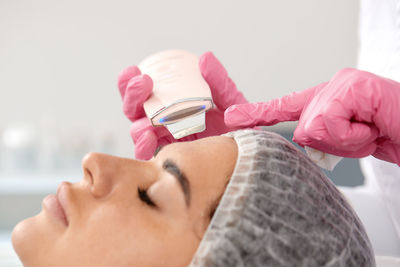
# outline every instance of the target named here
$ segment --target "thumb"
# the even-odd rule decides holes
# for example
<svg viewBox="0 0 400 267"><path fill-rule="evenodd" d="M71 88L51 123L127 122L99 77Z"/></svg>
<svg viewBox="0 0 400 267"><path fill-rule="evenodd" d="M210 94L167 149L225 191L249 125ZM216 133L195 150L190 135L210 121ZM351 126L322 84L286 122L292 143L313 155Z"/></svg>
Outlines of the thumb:
<svg viewBox="0 0 400 267"><path fill-rule="evenodd" d="M235 127L251 127L265 125L265 126L277 124L277 123L287 121L294 121L299 119L302 112L306 105L314 95L315 91L327 83L324 83L317 86L298 92L294 92L279 99L275 99L264 103L252 103L230 106L225 112L225 122L228 126Z"/></svg>
<svg viewBox="0 0 400 267"><path fill-rule="evenodd" d="M118 87L122 98L123 100L125 95L126 89L130 79L141 74L141 73L138 67L136 66L129 66L120 72L118 76Z"/></svg>
<svg viewBox="0 0 400 267"><path fill-rule="evenodd" d="M130 132L135 145L135 155L136 159L143 160L149 160L153 155L157 147L158 141L156 133L154 132L152 127L146 127L143 129L138 129L135 124L132 124Z"/></svg>
<svg viewBox="0 0 400 267"><path fill-rule="evenodd" d="M145 116L145 112L143 108L144 103L150 96L152 92L153 85L153 81L148 75L144 74L145 75L139 75L132 78L128 82L126 90L124 94L123 103L123 112L125 113L126 117L133 121L141 117Z"/></svg>
<svg viewBox="0 0 400 267"><path fill-rule="evenodd" d="M146 131L148 132L144 132L142 136L140 136L135 144L135 156L137 159L144 160L148 160L152 158L157 147L157 138L154 132L152 131Z"/></svg>

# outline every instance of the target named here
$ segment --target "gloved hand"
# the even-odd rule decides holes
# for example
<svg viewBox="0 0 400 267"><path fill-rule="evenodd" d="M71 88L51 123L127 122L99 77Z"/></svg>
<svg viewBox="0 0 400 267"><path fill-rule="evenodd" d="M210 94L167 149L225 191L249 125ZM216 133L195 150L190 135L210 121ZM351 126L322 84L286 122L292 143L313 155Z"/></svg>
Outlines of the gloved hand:
<svg viewBox="0 0 400 267"><path fill-rule="evenodd" d="M142 75L138 67L132 66L125 69L120 73L118 80L118 86L123 102L123 110L125 114L132 122L130 133L135 145L135 154L136 158L146 160L151 158L158 147L178 141L187 141L209 136L219 135L239 128L233 126L231 127L226 126L224 122L224 112L226 108L234 104L248 103L242 93L238 91L235 84L229 77L225 69L215 56L210 52L205 52L199 59L199 66L203 77L208 84L211 90L213 100L216 107L206 113L206 130L200 133L194 134L177 140L176 141L165 127L153 127L150 121L145 115L143 104L149 97L152 91L153 83L151 79L148 75Z"/></svg>
<svg viewBox="0 0 400 267"><path fill-rule="evenodd" d="M287 96L264 103L237 105L228 108L225 113L225 121L228 126L247 127L257 125L272 125L280 122L300 120L294 134L294 141L303 146L308 146L327 153L347 157L363 157L371 154L377 158L400 165L400 83L367 72L354 69L342 69L330 81L300 92L295 92Z"/></svg>

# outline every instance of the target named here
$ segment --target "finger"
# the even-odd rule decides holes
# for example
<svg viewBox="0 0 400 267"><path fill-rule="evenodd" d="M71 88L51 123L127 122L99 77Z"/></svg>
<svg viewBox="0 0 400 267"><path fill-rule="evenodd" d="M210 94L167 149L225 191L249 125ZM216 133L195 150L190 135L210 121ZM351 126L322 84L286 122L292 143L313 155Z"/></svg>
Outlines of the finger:
<svg viewBox="0 0 400 267"><path fill-rule="evenodd" d="M377 128L374 124L354 121L352 121L354 114L352 110L348 108L338 101L334 101L324 109L321 116L324 124L326 127L327 131L332 138L332 141L338 144L343 147L350 146L357 147L357 146L361 147L367 144L374 142L378 138L379 132Z"/></svg>
<svg viewBox="0 0 400 267"><path fill-rule="evenodd" d="M130 134L135 145L135 157L138 159L145 160L149 159L149 155L152 155L157 147L157 141L158 139L153 127L147 117L142 118L137 120L133 122L130 128Z"/></svg>
<svg viewBox="0 0 400 267"><path fill-rule="evenodd" d="M157 147L157 137L153 131L151 130L147 130L149 131L146 131L139 137L135 143L135 156L137 159L144 160L148 160L152 158Z"/></svg>
<svg viewBox="0 0 400 267"><path fill-rule="evenodd" d="M143 133L150 130L153 131L154 129L150 121L147 117L142 117L132 122L130 129L130 134L134 143L136 143L139 138L143 135Z"/></svg>
<svg viewBox="0 0 400 267"><path fill-rule="evenodd" d="M122 70L118 76L118 86L122 99L124 98L125 93L127 85L130 79L136 76L142 74L137 66L130 66Z"/></svg>
<svg viewBox="0 0 400 267"><path fill-rule="evenodd" d="M313 96L315 91L323 85L321 85L298 92L294 92L289 95L263 103L252 103L230 106L225 112L225 122L228 126L249 127L265 125L266 126L285 121L293 121L298 120L305 106Z"/></svg>
<svg viewBox="0 0 400 267"><path fill-rule="evenodd" d="M135 144L135 155L140 159L147 159L154 154L156 148L161 145L161 146L165 145L165 140L168 144L174 142L174 139L167 129L164 127L153 127L150 121L147 117L143 117L136 120L131 124L130 133L132 139Z"/></svg>
<svg viewBox="0 0 400 267"><path fill-rule="evenodd" d="M320 151L330 154L342 157L353 158L360 158L368 156L372 154L373 154L376 149L376 145L375 143L371 143L357 150L347 151L340 150L330 146L316 145L314 148Z"/></svg>
<svg viewBox="0 0 400 267"><path fill-rule="evenodd" d="M377 145L373 142L363 146L353 147L342 147L330 144L329 142L325 142L325 140L319 140L308 138L303 138L301 142L297 141L300 139L293 137L293 141L304 147L304 146L308 146L323 152L334 155L343 157L354 158L358 158L365 157L372 154L376 149Z"/></svg>
<svg viewBox="0 0 400 267"><path fill-rule="evenodd" d="M228 75L227 71L219 61L213 54L212 52L206 52L200 57L199 62L199 67L202 75L210 87L214 103L218 106L219 109L224 110L230 106L234 104L238 104L247 103L247 101L241 92L237 90L237 88L235 84Z"/></svg>
<svg viewBox="0 0 400 267"><path fill-rule="evenodd" d="M376 148L375 140L366 140L366 142L360 143L343 143L332 137L326 128L323 122L323 118L320 116L305 124L298 125L294 133L293 140L295 142L302 146L309 146L314 148L331 154L348 157L362 157L372 154Z"/></svg>
<svg viewBox="0 0 400 267"><path fill-rule="evenodd" d="M370 143L356 150L352 151L338 151L338 156L346 157L351 158L360 158L368 156L372 154L373 154L376 149L376 144L374 143Z"/></svg>
<svg viewBox="0 0 400 267"><path fill-rule="evenodd" d="M152 79L148 75L144 74L144 75L135 76L129 80L123 101L123 110L126 116L132 121L138 118L145 116L145 113L143 108L143 104L150 96L152 92L153 84Z"/></svg>

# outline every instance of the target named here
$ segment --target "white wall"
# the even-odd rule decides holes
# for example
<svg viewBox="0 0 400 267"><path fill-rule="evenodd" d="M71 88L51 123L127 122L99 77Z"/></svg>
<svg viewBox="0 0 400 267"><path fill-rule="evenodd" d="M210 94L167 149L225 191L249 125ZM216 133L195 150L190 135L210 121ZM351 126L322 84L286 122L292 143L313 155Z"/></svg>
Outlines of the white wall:
<svg viewBox="0 0 400 267"><path fill-rule="evenodd" d="M124 1L120 0L106 1L0 0L0 130L17 121L25 121L37 124L45 118L53 119L53 125L64 133L73 130L92 133L104 128L117 129L122 146L118 153L127 156L132 154L128 120L123 116L120 98L116 85L118 72L126 66L135 64L150 53L169 48L183 48L199 54L211 50L223 62L234 81L250 101L266 101L325 81L341 68L356 65L358 1L332 0L278 1L274 0L252 1L213 0L193 1Z"/></svg>

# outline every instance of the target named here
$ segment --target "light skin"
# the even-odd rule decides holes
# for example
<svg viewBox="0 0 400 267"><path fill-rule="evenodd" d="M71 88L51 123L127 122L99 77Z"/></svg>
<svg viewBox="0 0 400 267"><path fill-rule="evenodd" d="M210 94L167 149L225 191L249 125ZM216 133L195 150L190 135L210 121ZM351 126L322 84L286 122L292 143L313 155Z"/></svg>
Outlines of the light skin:
<svg viewBox="0 0 400 267"><path fill-rule="evenodd" d="M140 161L97 153L89 153L83 161L84 178L78 183L74 184L63 182L58 189L64 193L66 222L56 217L44 205L40 213L19 223L14 229L12 237L13 246L25 267L64 266L188 266L209 223L211 214L218 202L233 171L237 157L237 146L232 138L222 136L206 138L190 142L175 143L165 146L151 161ZM182 178L182 173L188 181Z"/></svg>

